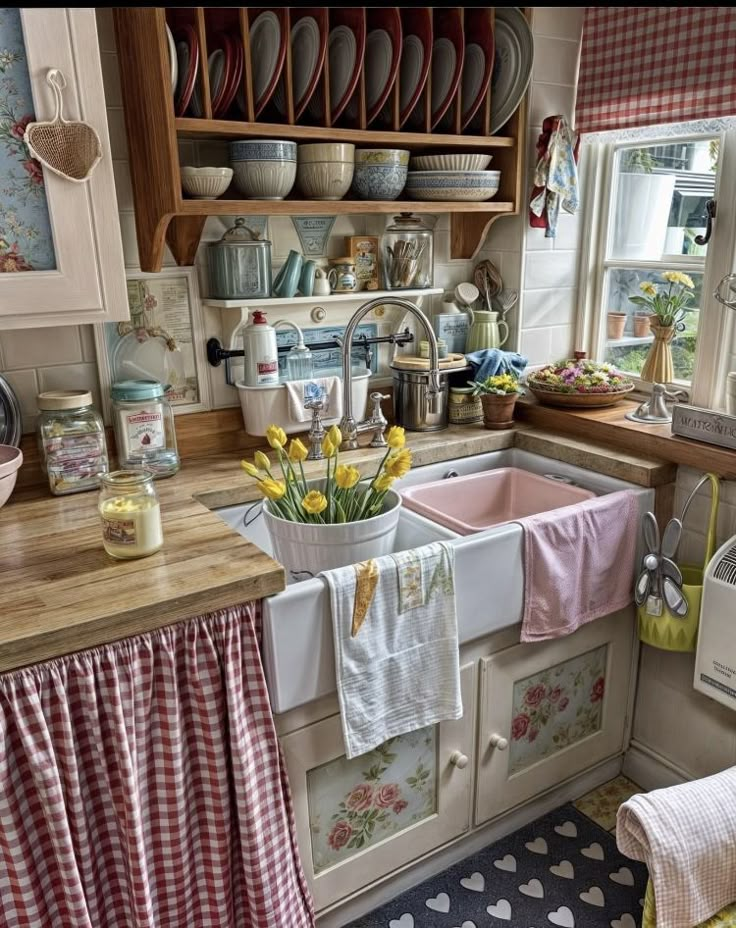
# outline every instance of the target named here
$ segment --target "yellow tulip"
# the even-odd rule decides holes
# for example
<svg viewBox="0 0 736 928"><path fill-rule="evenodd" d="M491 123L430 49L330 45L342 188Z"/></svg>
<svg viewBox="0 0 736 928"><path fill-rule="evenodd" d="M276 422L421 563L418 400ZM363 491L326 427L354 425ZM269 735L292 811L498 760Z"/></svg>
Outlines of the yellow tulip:
<svg viewBox="0 0 736 928"><path fill-rule="evenodd" d="M308 450L301 441L302 440L298 439L292 439L289 445L288 457L292 463L302 462L307 459L308 454Z"/></svg>
<svg viewBox="0 0 736 928"><path fill-rule="evenodd" d="M284 482L275 480L270 478L263 478L259 483L259 488L261 491L267 498L275 501L280 499L286 494L286 486Z"/></svg>
<svg viewBox="0 0 736 928"><path fill-rule="evenodd" d="M385 463L384 468L386 473L395 478L401 478L410 470L412 461L411 453L408 449L404 449L390 456Z"/></svg>
<svg viewBox="0 0 736 928"><path fill-rule="evenodd" d="M327 434L329 437L332 444L338 449L342 443L343 437L341 432L337 425L332 425Z"/></svg>
<svg viewBox="0 0 736 928"><path fill-rule="evenodd" d="M383 473L373 481L373 488L380 492L388 490L396 479L389 474Z"/></svg>
<svg viewBox="0 0 736 928"><path fill-rule="evenodd" d="M312 490L302 499L302 506L309 514L318 514L324 511L327 506L327 499L322 493L316 490Z"/></svg>
<svg viewBox="0 0 736 928"><path fill-rule="evenodd" d="M271 461L265 453L261 451L255 451L254 458L255 464L258 469L262 471L268 471L271 466Z"/></svg>
<svg viewBox="0 0 736 928"><path fill-rule="evenodd" d="M259 477L260 471L255 465L250 462L245 460L241 460L241 468L250 476L255 477Z"/></svg>
<svg viewBox="0 0 736 928"><path fill-rule="evenodd" d="M275 449L285 447L287 439L283 429L275 425L270 425L266 431L266 437L270 446Z"/></svg>
<svg viewBox="0 0 736 928"><path fill-rule="evenodd" d="M334 456L336 452L336 447L331 440L328 432L324 438L321 445L322 451L326 458L330 458Z"/></svg>
<svg viewBox="0 0 736 928"><path fill-rule="evenodd" d="M388 430L387 443L389 447L395 450L399 450L403 448L405 444L405 431L403 427L397 426L393 426Z"/></svg>
<svg viewBox="0 0 736 928"><path fill-rule="evenodd" d="M360 472L356 467L348 465L338 465L335 472L335 479L337 486L343 489L349 489L356 485L360 478Z"/></svg>

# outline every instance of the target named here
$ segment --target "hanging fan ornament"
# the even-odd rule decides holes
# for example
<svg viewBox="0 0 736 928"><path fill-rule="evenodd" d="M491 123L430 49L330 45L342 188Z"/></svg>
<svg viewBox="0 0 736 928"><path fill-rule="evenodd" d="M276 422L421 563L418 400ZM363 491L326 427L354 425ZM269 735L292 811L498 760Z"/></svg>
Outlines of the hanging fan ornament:
<svg viewBox="0 0 736 928"><path fill-rule="evenodd" d="M62 91L67 85L64 75L57 69L49 69L45 79L54 92L56 109L53 121L34 122L27 125L24 135L24 140L31 154L47 168L63 178L79 183L87 180L103 156L100 138L93 127L84 122L65 120L62 114Z"/></svg>

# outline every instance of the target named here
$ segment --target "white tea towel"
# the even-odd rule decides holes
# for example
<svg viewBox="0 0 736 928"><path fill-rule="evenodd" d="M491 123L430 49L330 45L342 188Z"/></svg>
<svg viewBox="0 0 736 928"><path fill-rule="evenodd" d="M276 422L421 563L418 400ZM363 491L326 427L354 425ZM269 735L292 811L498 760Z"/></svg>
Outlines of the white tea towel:
<svg viewBox="0 0 736 928"><path fill-rule="evenodd" d="M342 381L339 376L285 382L288 404L288 414L291 421L298 423L311 421L312 412L304 407L305 401L321 394L324 405L320 415L322 419L329 418L341 418L343 414Z"/></svg>
<svg viewBox="0 0 736 928"><path fill-rule="evenodd" d="M616 836L618 849L624 854L647 865L654 890L658 926L669 928L691 928L710 918L726 906L736 902L736 765L714 775L694 781L633 796L618 808Z"/></svg>
<svg viewBox="0 0 736 928"><path fill-rule="evenodd" d="M372 600L362 621L353 622L356 594L358 573L362 565L352 565L327 571L322 575L330 591L337 686L347 758L364 754L390 738L444 720L461 719L463 712L460 688L459 653L454 588L454 549L447 542L435 542L412 550L374 559L365 575L375 578L369 587Z"/></svg>

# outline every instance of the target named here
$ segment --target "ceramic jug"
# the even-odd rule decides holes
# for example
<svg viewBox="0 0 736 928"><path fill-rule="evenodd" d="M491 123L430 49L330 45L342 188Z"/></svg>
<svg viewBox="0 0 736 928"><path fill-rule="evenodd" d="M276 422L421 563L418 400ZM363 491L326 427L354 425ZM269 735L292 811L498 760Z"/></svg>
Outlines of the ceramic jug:
<svg viewBox="0 0 736 928"><path fill-rule="evenodd" d="M502 347L508 339L509 331L508 326L504 320L498 321L498 312L474 310L467 308L471 316L470 326L467 336L465 352L469 353L478 350Z"/></svg>

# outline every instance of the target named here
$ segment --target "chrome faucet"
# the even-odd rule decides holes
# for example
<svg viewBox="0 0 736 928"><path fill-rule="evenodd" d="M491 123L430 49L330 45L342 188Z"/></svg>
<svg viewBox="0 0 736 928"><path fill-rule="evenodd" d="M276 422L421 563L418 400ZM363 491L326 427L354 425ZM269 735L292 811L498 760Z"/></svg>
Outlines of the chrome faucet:
<svg viewBox="0 0 736 928"><path fill-rule="evenodd" d="M343 337L342 351L343 381L343 416L339 425L343 438L340 450L353 450L358 448L357 436L361 432L377 428L374 416L356 423L352 410L352 370L351 349L354 333L361 319L378 306L396 306L414 315L425 329L429 343L430 369L428 373L429 381L427 392L430 396L437 396L441 393L438 351L436 337L429 320L423 311L413 303L405 299L378 297L359 307L348 322Z"/></svg>

